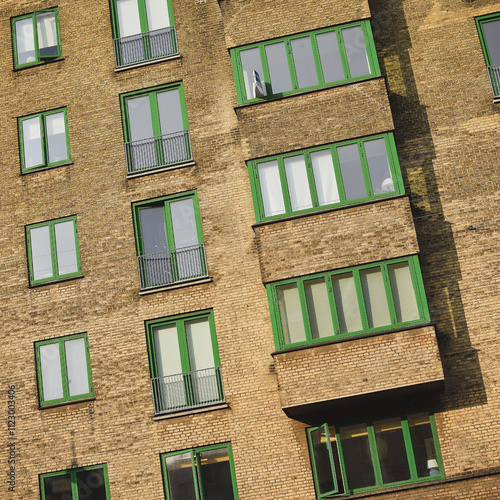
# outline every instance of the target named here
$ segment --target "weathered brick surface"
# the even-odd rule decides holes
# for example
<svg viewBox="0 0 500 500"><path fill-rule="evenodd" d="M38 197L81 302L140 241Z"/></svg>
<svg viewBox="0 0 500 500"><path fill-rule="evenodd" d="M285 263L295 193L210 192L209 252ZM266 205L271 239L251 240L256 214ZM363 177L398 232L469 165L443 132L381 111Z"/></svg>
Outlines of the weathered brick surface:
<svg viewBox="0 0 500 500"><path fill-rule="evenodd" d="M280 398L283 407L297 406L331 400L338 400L354 396L409 386L415 386L443 380L443 373L434 328L431 326L422 328L358 339L321 346L315 348L275 354L274 358L280 391ZM381 365L387 368L381 370ZM321 384L316 383L321 379Z"/></svg>
<svg viewBox="0 0 500 500"><path fill-rule="evenodd" d="M361 0L353 3L336 0L173 0L180 58L115 73L108 0L1 0L0 5L0 170L0 312L3 342L0 357L1 415L7 416L7 386L16 385L16 493L7 492L8 437L5 426L0 438L0 499L39 499L38 473L107 462L112 499L164 498L159 453L227 441L232 443L240 500L310 500L314 494L304 423L285 417L271 354L275 348L263 281L418 253L445 377L445 389L434 410L447 479L470 479L364 495L409 500L498 499L499 475L479 475L500 466L498 299L500 281L498 249L498 155L500 116L493 100L473 17L500 11L500 1ZM411 212L405 197L256 227L246 160L394 129ZM228 48L371 17L383 77L252 106L238 107ZM154 422L144 321L209 308L213 308L226 396L230 408ZM211 283L139 296L131 203L197 188ZM120 93L183 81L195 165L127 180L119 98ZM87 331L95 401L39 410L33 342ZM24 225L69 215L77 215L83 278L30 289L28 285ZM66 106L73 165L20 175L17 117ZM59 5L63 60L13 72L10 17ZM343 343L341 350L366 349L376 338ZM382 375L388 368L382 343L373 365ZM306 375L310 392L323 390L323 377ZM409 365L424 348L409 345ZM302 351L313 360L323 348ZM327 248L328 234L335 231L334 248ZM350 363L339 356L334 362Z"/></svg>

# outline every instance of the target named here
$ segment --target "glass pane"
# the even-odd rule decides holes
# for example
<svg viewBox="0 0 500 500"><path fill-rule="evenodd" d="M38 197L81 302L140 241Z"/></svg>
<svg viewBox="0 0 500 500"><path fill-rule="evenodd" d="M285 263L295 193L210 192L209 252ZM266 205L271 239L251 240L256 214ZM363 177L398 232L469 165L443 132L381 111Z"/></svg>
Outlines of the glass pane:
<svg viewBox="0 0 500 500"><path fill-rule="evenodd" d="M46 125L49 163L60 162L68 159L65 122L64 113L60 113L50 114L45 117Z"/></svg>
<svg viewBox="0 0 500 500"><path fill-rule="evenodd" d="M490 57L490 61L492 65L500 64L500 20L495 20L482 24L483 31L486 39L486 43L488 51Z"/></svg>
<svg viewBox="0 0 500 500"><path fill-rule="evenodd" d="M24 158L25 168L29 168L34 166L43 165L44 161L42 148L41 129L40 117L38 116L29 119L23 120L22 125L23 140Z"/></svg>
<svg viewBox="0 0 500 500"><path fill-rule="evenodd" d="M323 73L323 76L325 83L339 81L345 79L336 32L330 32L317 35L316 39L320 56L320 60Z"/></svg>
<svg viewBox="0 0 500 500"><path fill-rule="evenodd" d="M303 341L306 340L304 324L297 284L293 284L284 285L276 287L277 297L284 340L286 344Z"/></svg>
<svg viewBox="0 0 500 500"><path fill-rule="evenodd" d="M73 273L78 271L78 264L77 260L74 223L73 221L65 221L67 222L57 223L54 225L56 245L56 251L58 271L59 276Z"/></svg>
<svg viewBox="0 0 500 500"><path fill-rule="evenodd" d="M400 418L393 418L380 421L374 422L374 428L378 455L382 476L383 483L389 483L411 479L410 471L406 452L406 448Z"/></svg>
<svg viewBox="0 0 500 500"><path fill-rule="evenodd" d="M148 24L149 31L165 28L170 26L167 3L167 0L146 0L146 8L147 12Z"/></svg>
<svg viewBox="0 0 500 500"><path fill-rule="evenodd" d="M309 186L305 161L304 156L300 155L301 156L288 157L284 159L285 170L287 181L292 211L296 211L313 207Z"/></svg>
<svg viewBox="0 0 500 500"><path fill-rule="evenodd" d="M364 142L364 146L366 155L371 182L374 195L391 192L394 192L394 184L390 170L386 146L383 138Z"/></svg>
<svg viewBox="0 0 500 500"><path fill-rule="evenodd" d="M80 338L64 342L66 358L66 366L68 379L69 393L70 396L85 394L89 393L88 371L87 362L85 340Z"/></svg>
<svg viewBox="0 0 500 500"><path fill-rule="evenodd" d="M71 480L70 474L61 475L50 477L45 477L43 480L43 484L44 496L45 500L65 500L72 499Z"/></svg>
<svg viewBox="0 0 500 500"><path fill-rule="evenodd" d="M391 324L391 319L386 295L384 285L384 279L380 268L373 268L360 271L360 275L363 292L363 297L367 315L369 328L373 328Z"/></svg>
<svg viewBox="0 0 500 500"><path fill-rule="evenodd" d="M256 97L253 85L253 71L256 71L263 82L264 76L259 48L253 48L242 51L239 53L241 62L245 87L246 99L252 99Z"/></svg>
<svg viewBox="0 0 500 500"><path fill-rule="evenodd" d="M31 253L33 276L33 280L38 280L53 277L50 242L49 227L47 226L40 227L34 228L29 231L31 243Z"/></svg>
<svg viewBox="0 0 500 500"><path fill-rule="evenodd" d="M154 385L154 393L156 408L161 411L173 408L186 406L187 402L183 372L179 345L177 328L175 324L154 328L153 333L155 352L155 357L158 379Z"/></svg>
<svg viewBox="0 0 500 500"><path fill-rule="evenodd" d="M343 333L358 331L362 329L362 324L355 285L354 279L352 273L347 273L332 277L335 300L339 323L340 332Z"/></svg>
<svg viewBox="0 0 500 500"><path fill-rule="evenodd" d="M281 43L266 45L265 48L270 76L271 81L272 93L275 94L292 90L292 86L285 45L282 41Z"/></svg>
<svg viewBox="0 0 500 500"><path fill-rule="evenodd" d="M173 456L166 457L165 460L167 472L167 479L170 497L173 500L197 500L196 489L194 481L193 471L191 458L191 454L189 452Z"/></svg>
<svg viewBox="0 0 500 500"><path fill-rule="evenodd" d="M370 74L370 70L364 37L361 26L354 26L356 27L347 28L342 30L342 34L347 57L350 74L352 78Z"/></svg>
<svg viewBox="0 0 500 500"><path fill-rule="evenodd" d="M15 21L17 57L17 64L23 64L37 61L36 57L34 41L33 20L30 18Z"/></svg>
<svg viewBox="0 0 500 500"><path fill-rule="evenodd" d="M423 477L439 475L440 473L432 431L431 425L428 413L421 413L408 416L408 422L416 467L418 477Z"/></svg>
<svg viewBox="0 0 500 500"><path fill-rule="evenodd" d="M140 20L138 6L138 0L116 0L117 6L119 29L119 37L125 37L141 33Z"/></svg>
<svg viewBox="0 0 500 500"><path fill-rule="evenodd" d="M352 200L366 197L367 193L364 179L359 151L357 143L339 147L338 146L337 151L340 164L341 172L346 200Z"/></svg>
<svg viewBox="0 0 500 500"><path fill-rule="evenodd" d="M63 398L63 392L61 366L59 343L57 343L46 344L39 347L43 397L43 401L48 401Z"/></svg>
<svg viewBox="0 0 500 500"><path fill-rule="evenodd" d="M312 338L319 338L333 336L334 331L326 284L324 278L319 278L314 280L308 280L304 282L304 286L310 323Z"/></svg>
<svg viewBox="0 0 500 500"><path fill-rule="evenodd" d="M301 37L303 38L292 39L291 45L297 79L299 88L301 88L318 85L318 81L316 69L310 37Z"/></svg>
<svg viewBox="0 0 500 500"><path fill-rule="evenodd" d="M36 18L38 37L39 56L43 57L58 56L58 51L57 36L56 25L55 12L40 12L36 14Z"/></svg>
<svg viewBox="0 0 500 500"><path fill-rule="evenodd" d="M135 141L153 137L154 133L153 132L150 103L148 95L127 100L127 105L130 133L130 140Z"/></svg>
<svg viewBox="0 0 500 500"><path fill-rule="evenodd" d="M403 262L396 264L392 264L388 266L391 288L397 316L397 321L400 322L416 320L420 318L416 297L408 262Z"/></svg>
<svg viewBox="0 0 500 500"><path fill-rule="evenodd" d="M76 478L78 490L78 496L79 500L107 500L104 473L102 469L93 469L95 470L82 471L76 472Z"/></svg>
<svg viewBox="0 0 500 500"><path fill-rule="evenodd" d="M336 492L336 488L335 479L333 475L330 451L327 446L327 441L328 437L324 427L322 427L310 432L310 438L312 446L313 460L315 466L317 482L320 494L324 494L330 492Z"/></svg>
<svg viewBox="0 0 500 500"><path fill-rule="evenodd" d="M281 186L278 162L277 160L270 161L258 164L258 172L265 217L266 216L271 216L285 213L285 205Z"/></svg>
<svg viewBox="0 0 500 500"><path fill-rule="evenodd" d="M168 249L166 235L164 212L164 207L152 207L150 208L145 208L140 210L140 214L142 238L142 242L144 254L146 255L158 252L164 252Z"/></svg>
<svg viewBox="0 0 500 500"><path fill-rule="evenodd" d="M349 487L354 490L360 488L375 486L375 477L369 442L366 424L350 426L340 428L340 434L345 470Z"/></svg>
<svg viewBox="0 0 500 500"><path fill-rule="evenodd" d="M312 164L318 201L320 206L336 203L340 201L332 157L330 150L324 150L311 153L310 156Z"/></svg>
<svg viewBox="0 0 500 500"><path fill-rule="evenodd" d="M158 111L160 119L161 133L163 135L172 133L184 130L180 100L180 96L178 88L157 94Z"/></svg>
<svg viewBox="0 0 500 500"><path fill-rule="evenodd" d="M218 449L204 451L199 453L200 463L200 476L201 488L203 492L202 498L205 500L234 500L233 488L228 453L227 448L220 448Z"/></svg>
<svg viewBox="0 0 500 500"><path fill-rule="evenodd" d="M175 247L176 249L199 244L198 243L196 220L194 211L193 200L190 198L170 203L170 208L172 220L172 224L174 235Z"/></svg>

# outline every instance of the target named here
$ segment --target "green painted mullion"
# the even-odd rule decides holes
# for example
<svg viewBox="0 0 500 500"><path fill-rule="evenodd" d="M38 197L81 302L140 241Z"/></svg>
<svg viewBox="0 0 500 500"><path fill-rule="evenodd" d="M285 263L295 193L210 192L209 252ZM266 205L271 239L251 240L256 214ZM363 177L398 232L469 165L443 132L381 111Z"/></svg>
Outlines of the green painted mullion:
<svg viewBox="0 0 500 500"><path fill-rule="evenodd" d="M390 170L392 177L394 185L394 189L397 193L404 194L404 184L403 180L394 138L393 133L389 133L383 135L389 162Z"/></svg>
<svg viewBox="0 0 500 500"><path fill-rule="evenodd" d="M201 224L201 219L198 198L197 193L196 191L192 197L191 195L191 200L192 200L195 218L197 234L198 244L203 244L203 236Z"/></svg>
<svg viewBox="0 0 500 500"><path fill-rule="evenodd" d="M344 484L344 490L346 493L349 492L349 488L348 479L346 468L344 463L343 450L340 433L340 429L334 426L334 429L339 456L339 460L341 469L341 473Z"/></svg>
<svg viewBox="0 0 500 500"><path fill-rule="evenodd" d="M138 4L139 19L140 23L141 31L143 33L145 33L149 31L146 6L144 0L135 0Z"/></svg>
<svg viewBox="0 0 500 500"><path fill-rule="evenodd" d="M279 172L285 207L285 214L283 215L288 215L292 214L292 210L290 197L289 192L288 185L284 163L284 158L285 157L281 156L275 159L278 161L278 166Z"/></svg>
<svg viewBox="0 0 500 500"><path fill-rule="evenodd" d="M71 469L70 473L71 483L72 494L73 500L79 500L78 487L76 475L76 471Z"/></svg>
<svg viewBox="0 0 500 500"><path fill-rule="evenodd" d="M37 60L40 60L39 50L38 33L37 25L37 21L36 17L38 12L44 12L42 11L34 11L33 16L33 36L34 40L35 56Z"/></svg>
<svg viewBox="0 0 500 500"><path fill-rule="evenodd" d="M388 268L388 264L382 264L380 267L384 284L385 293L392 324L394 325L398 323L395 305L392 290Z"/></svg>
<svg viewBox="0 0 500 500"><path fill-rule="evenodd" d="M63 395L64 399L69 399L69 384L67 368L67 362L66 357L65 346L66 340L62 340L57 342L59 346L59 350L61 367L61 374L63 391Z"/></svg>
<svg viewBox="0 0 500 500"><path fill-rule="evenodd" d="M376 51L375 44L372 31L370 21L360 23L365 41L365 46L368 57L370 69L370 75L380 75L380 68L378 60L378 56Z"/></svg>
<svg viewBox="0 0 500 500"><path fill-rule="evenodd" d="M287 39L282 41L285 45L286 57L287 57L288 67L291 79L292 87L294 90L298 90L299 88L298 80L296 72L295 62L293 56L292 48L291 43L291 39Z"/></svg>
<svg viewBox="0 0 500 500"><path fill-rule="evenodd" d="M346 51L343 39L342 33L343 29L338 29L336 30L335 30L339 47L339 51L343 69L344 71L344 80L346 80L350 78L350 74L347 57Z"/></svg>
<svg viewBox="0 0 500 500"><path fill-rule="evenodd" d="M201 465L201 461L199 458L199 452L194 450L190 450L192 467L193 478L195 489L196 500L203 500L202 486L201 481L201 470L198 470ZM174 500L176 499L171 499Z"/></svg>
<svg viewBox="0 0 500 500"><path fill-rule="evenodd" d="M308 179L309 188L311 196L311 200L314 207L319 207L319 203L317 193L315 182L314 174L309 152L304 153L304 159L306 167L306 171Z"/></svg>
<svg viewBox="0 0 500 500"><path fill-rule="evenodd" d="M212 347L214 361L214 365L217 367L220 366L220 361L219 354L217 346L217 339L215 327L215 323L213 314L209 314L207 317L209 325Z"/></svg>
<svg viewBox="0 0 500 500"><path fill-rule="evenodd" d="M415 294L420 315L420 318L427 322L430 322L430 317L421 270L418 257L417 255L410 257L407 261L409 264L410 273Z"/></svg>
<svg viewBox="0 0 500 500"><path fill-rule="evenodd" d="M375 484L378 488L383 485L382 472L381 473L380 459L378 453L374 428L372 423L367 425L368 438L370 449L375 478Z"/></svg>
<svg viewBox="0 0 500 500"><path fill-rule="evenodd" d="M59 271L57 261L56 241L55 234L55 222L48 223L49 231L50 246L51 252L52 274L52 279L57 279L59 276Z"/></svg>
<svg viewBox="0 0 500 500"><path fill-rule="evenodd" d="M264 206L263 206L261 186L258 171L258 164L254 162L250 162L248 165L249 175L251 187L254 210L257 222L262 221L265 217Z"/></svg>
<svg viewBox="0 0 500 500"><path fill-rule="evenodd" d="M181 320L176 322L177 334L180 353L181 363L181 368L183 373L189 372L191 371L190 360L187 341L185 323L187 320Z"/></svg>
<svg viewBox="0 0 500 500"><path fill-rule="evenodd" d="M270 74L268 65L267 56L265 50L267 44L263 44L258 47L260 53L262 65L263 72L264 74L262 78L266 86L266 93L269 97L273 95L272 90Z"/></svg>
<svg viewBox="0 0 500 500"><path fill-rule="evenodd" d="M333 165L334 165L334 169L337 185L339 195L340 203L345 204L347 203L343 181L341 170L340 163L338 156L337 148L343 145L343 143L331 146Z"/></svg>
<svg viewBox="0 0 500 500"><path fill-rule="evenodd" d="M418 478L417 470L414 456L414 452L412 444L408 421L407 420L407 416L403 416L401 420L402 429L406 452L407 457L410 471L410 476L412 481L417 480Z"/></svg>
<svg viewBox="0 0 500 500"><path fill-rule="evenodd" d="M150 92L148 95L150 107L151 117L152 122L153 134L155 137L161 135L161 131L159 114L158 107L157 96L157 92Z"/></svg>
<svg viewBox="0 0 500 500"><path fill-rule="evenodd" d="M302 317L306 337L305 342L309 343L313 341L312 336L310 321L309 313L308 309L304 283L305 279L297 280L297 285L301 307Z"/></svg>
<svg viewBox="0 0 500 500"><path fill-rule="evenodd" d="M364 147L364 141L358 140L357 143L363 175L367 197L373 197L373 191L366 154Z"/></svg>
<svg viewBox="0 0 500 500"><path fill-rule="evenodd" d="M189 128L188 122L187 111L185 104L185 103L184 85L182 83L175 87L178 91L181 104L181 111L184 130L188 130Z"/></svg>
<svg viewBox="0 0 500 500"><path fill-rule="evenodd" d="M336 304L334 291L333 286L332 275L329 274L326 278L327 290L329 304L333 322L334 331L336 335L340 334L340 323Z"/></svg>
<svg viewBox="0 0 500 500"><path fill-rule="evenodd" d="M318 33L315 33L310 35L313 57L315 64L318 81L318 86L325 86L326 84L323 74L321 60L316 38Z"/></svg>

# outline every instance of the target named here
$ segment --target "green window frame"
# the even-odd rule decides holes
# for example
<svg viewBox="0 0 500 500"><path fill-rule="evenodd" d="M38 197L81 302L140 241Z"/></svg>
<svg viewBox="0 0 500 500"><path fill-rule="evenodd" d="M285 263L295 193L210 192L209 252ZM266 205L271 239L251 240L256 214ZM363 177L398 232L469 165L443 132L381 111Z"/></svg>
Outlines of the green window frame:
<svg viewBox="0 0 500 500"><path fill-rule="evenodd" d="M90 466L48 473L40 474L39 477L41 500L51 500L55 498L63 498L69 500L87 500L91 499L110 500L109 484L107 468L106 464Z"/></svg>
<svg viewBox="0 0 500 500"><path fill-rule="evenodd" d="M140 285L142 290L170 284L202 278L208 276L205 252L197 194L196 190L184 193L133 204L133 214L136 237L136 243Z"/></svg>
<svg viewBox="0 0 500 500"><path fill-rule="evenodd" d="M306 429L316 496L317 500L343 495L367 492L383 488L430 481L444 478L444 473L434 415L425 412L398 417L382 418L352 425L336 426L323 425Z"/></svg>
<svg viewBox="0 0 500 500"><path fill-rule="evenodd" d="M173 11L171 0L110 0L116 66L117 68L176 55L178 51Z"/></svg>
<svg viewBox="0 0 500 500"><path fill-rule="evenodd" d="M479 17L475 19L485 60L494 98L500 98L500 12Z"/></svg>
<svg viewBox="0 0 500 500"><path fill-rule="evenodd" d="M54 8L52 9L38 10L26 15L15 17L11 19L14 68L19 69L35 65L59 58L62 56L60 39L58 9Z"/></svg>
<svg viewBox="0 0 500 500"><path fill-rule="evenodd" d="M238 496L231 443L224 443L162 454L161 459L165 496L166 500L180 500L186 498L190 498L198 500L207 500L211 498L223 498L227 500L238 500Z"/></svg>
<svg viewBox="0 0 500 500"><path fill-rule="evenodd" d="M93 397L93 391L87 333L79 334L41 341L35 343L38 387L40 406L50 405Z"/></svg>
<svg viewBox="0 0 500 500"><path fill-rule="evenodd" d="M69 278L81 275L81 268L76 216L71 216L63 218L30 225L26 227L26 231L29 277L30 284L34 285Z"/></svg>
<svg viewBox="0 0 500 500"><path fill-rule="evenodd" d="M267 221L304 213L392 196L404 193L404 186L396 150L393 134L390 132L268 157L250 161L248 165L257 222Z"/></svg>
<svg viewBox="0 0 500 500"><path fill-rule="evenodd" d="M311 344L368 333L402 328L429 322L429 314L417 255L321 273L309 276L284 280L266 285L275 339L276 348L280 349Z"/></svg>
<svg viewBox="0 0 500 500"><path fill-rule="evenodd" d="M298 92L339 85L366 79L381 75L369 19L347 24L275 39L231 49L231 55L239 105L293 94Z"/></svg>
<svg viewBox="0 0 500 500"><path fill-rule="evenodd" d="M25 173L43 168L54 167L67 164L71 162L67 112L66 107L53 110L47 111L18 118L18 126L19 142L21 161L21 171Z"/></svg>
<svg viewBox="0 0 500 500"><path fill-rule="evenodd" d="M212 311L201 311L199 312L166 318L146 322L147 339L155 415L205 406L224 402L224 396L214 320Z"/></svg>
<svg viewBox="0 0 500 500"><path fill-rule="evenodd" d="M124 94L120 95L128 174L134 174L163 167L180 164L192 160L190 137L182 82L159 87Z"/></svg>

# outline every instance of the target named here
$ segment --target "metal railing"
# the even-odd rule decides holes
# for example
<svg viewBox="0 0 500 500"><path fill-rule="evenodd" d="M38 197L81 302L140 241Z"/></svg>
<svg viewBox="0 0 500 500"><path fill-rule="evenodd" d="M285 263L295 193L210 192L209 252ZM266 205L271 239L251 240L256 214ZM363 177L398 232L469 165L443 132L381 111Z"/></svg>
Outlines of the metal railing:
<svg viewBox="0 0 500 500"><path fill-rule="evenodd" d="M220 366L211 368L151 379L155 415L176 411L195 408L218 403L224 402L224 394Z"/></svg>
<svg viewBox="0 0 500 500"><path fill-rule="evenodd" d="M493 94L495 99L500 97L500 64L488 66L488 73Z"/></svg>
<svg viewBox="0 0 500 500"><path fill-rule="evenodd" d="M115 39L114 40L115 63L117 68L129 65L174 55L178 53L175 26Z"/></svg>
<svg viewBox="0 0 500 500"><path fill-rule="evenodd" d="M200 277L204 277L208 275L207 270L204 244L191 246L137 256L141 290L174 283Z"/></svg>
<svg viewBox="0 0 500 500"><path fill-rule="evenodd" d="M192 159L191 147L189 130L186 130L164 135L131 142L125 143L127 170L128 174L131 174L170 165L184 162Z"/></svg>

